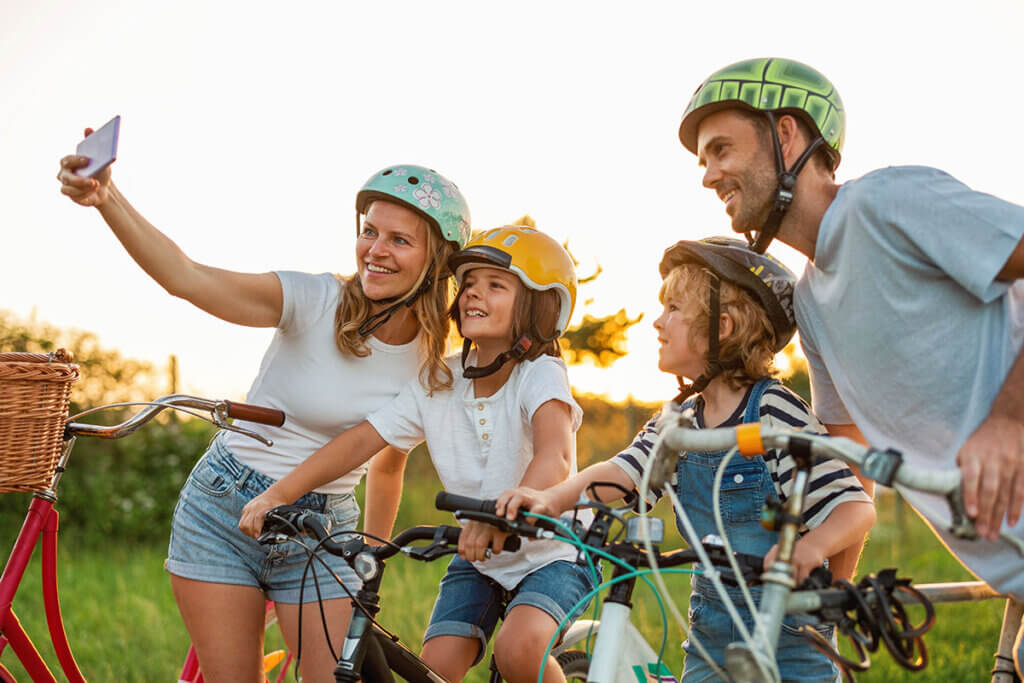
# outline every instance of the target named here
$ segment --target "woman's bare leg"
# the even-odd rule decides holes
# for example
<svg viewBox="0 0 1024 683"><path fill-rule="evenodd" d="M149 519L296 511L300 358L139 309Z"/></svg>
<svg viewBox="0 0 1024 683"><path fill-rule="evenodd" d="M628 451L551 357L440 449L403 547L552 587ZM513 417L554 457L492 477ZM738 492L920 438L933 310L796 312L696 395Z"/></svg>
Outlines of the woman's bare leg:
<svg viewBox="0 0 1024 683"><path fill-rule="evenodd" d="M265 599L263 593L255 587L197 581L171 575L171 585L182 617L196 651L204 679L209 683L262 683L265 679L263 668L263 650Z"/></svg>

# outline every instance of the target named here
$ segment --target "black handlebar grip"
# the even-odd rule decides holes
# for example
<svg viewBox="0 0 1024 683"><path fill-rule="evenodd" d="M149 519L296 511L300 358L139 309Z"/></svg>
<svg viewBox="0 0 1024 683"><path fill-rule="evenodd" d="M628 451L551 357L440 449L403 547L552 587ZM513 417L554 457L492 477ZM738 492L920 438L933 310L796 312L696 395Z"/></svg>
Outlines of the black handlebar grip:
<svg viewBox="0 0 1024 683"><path fill-rule="evenodd" d="M439 510L450 511L454 512L459 510L463 510L481 512L487 514L495 514L495 500L486 500L440 491L435 498L435 507Z"/></svg>
<svg viewBox="0 0 1024 683"><path fill-rule="evenodd" d="M227 408L227 416L234 418L279 427L284 424L286 417L284 412L280 410L231 401L225 401Z"/></svg>
<svg viewBox="0 0 1024 683"><path fill-rule="evenodd" d="M519 536L511 535L506 538L503 546L503 550L511 552L515 552L519 550L521 546L521 539ZM446 542L452 545L457 545L461 530L456 527L445 527L444 536ZM456 509L465 509L463 506Z"/></svg>

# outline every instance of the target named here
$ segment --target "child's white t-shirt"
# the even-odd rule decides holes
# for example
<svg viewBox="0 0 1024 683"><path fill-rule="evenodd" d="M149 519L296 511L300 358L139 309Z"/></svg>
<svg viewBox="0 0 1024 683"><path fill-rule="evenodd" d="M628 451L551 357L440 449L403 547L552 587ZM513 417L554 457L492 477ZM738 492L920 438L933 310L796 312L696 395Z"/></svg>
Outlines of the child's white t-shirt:
<svg viewBox="0 0 1024 683"><path fill-rule="evenodd" d="M408 344L388 345L371 336L366 340L372 354L362 357L341 354L335 342L334 321L343 283L329 273L314 275L296 272L276 272L282 286L283 304L281 320L246 399L249 403L283 410L286 414L285 424L280 428L245 422L241 425L273 440L271 448L243 435L227 432L221 437L236 458L250 467L275 479L282 478L335 436L362 422L368 414L392 400L406 384L417 379L422 356L418 337ZM315 491L323 493L337 494L351 492L366 470L364 465Z"/></svg>
<svg viewBox="0 0 1024 683"><path fill-rule="evenodd" d="M418 381L410 382L392 402L368 416L367 420L391 446L407 451L425 439L435 466L446 492L492 500L505 490L519 485L533 457L532 419L536 410L549 400L558 400L570 407L572 431L578 430L582 420L582 411L571 395L565 363L548 355L518 363L504 385L491 397L475 398L472 380L463 378L460 357L452 356L447 361L455 377L452 389L439 391L430 396ZM557 560L576 560L576 550L560 541L529 541L516 553L503 552L486 561L474 563L476 568L508 589L514 588L526 574ZM570 476L577 472L574 437Z"/></svg>

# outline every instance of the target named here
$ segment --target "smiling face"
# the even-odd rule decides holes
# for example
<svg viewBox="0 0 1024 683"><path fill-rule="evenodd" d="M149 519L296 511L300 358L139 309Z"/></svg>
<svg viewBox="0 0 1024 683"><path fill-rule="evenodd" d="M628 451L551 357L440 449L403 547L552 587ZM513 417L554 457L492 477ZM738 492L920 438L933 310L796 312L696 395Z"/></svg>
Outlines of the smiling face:
<svg viewBox="0 0 1024 683"><path fill-rule="evenodd" d="M479 267L464 273L458 304L460 332L464 338L470 339L479 347L489 344L494 344L506 350L513 342L513 324L517 298L525 292L519 277L503 268Z"/></svg>
<svg viewBox="0 0 1024 683"><path fill-rule="evenodd" d="M682 300L669 292L663 294L663 311L653 324L658 334L659 348L659 370L678 376L694 379L704 373L707 351L707 340L699 340L698 335L693 332L696 315L693 304Z"/></svg>
<svg viewBox="0 0 1024 683"><path fill-rule="evenodd" d="M428 240L429 225L422 217L409 209L387 201L378 200L371 205L363 221L361 231L356 244L356 254L359 278L364 292L370 300L379 300L402 296L410 292L419 280L429 259Z"/></svg>
<svg viewBox="0 0 1024 683"><path fill-rule="evenodd" d="M771 150L767 139L751 119L734 109L727 109L708 116L699 124L697 146L699 163L705 170L703 185L713 190L725 204L726 213L730 216L733 231L742 233L759 230L765 223L771 211L778 182Z"/></svg>

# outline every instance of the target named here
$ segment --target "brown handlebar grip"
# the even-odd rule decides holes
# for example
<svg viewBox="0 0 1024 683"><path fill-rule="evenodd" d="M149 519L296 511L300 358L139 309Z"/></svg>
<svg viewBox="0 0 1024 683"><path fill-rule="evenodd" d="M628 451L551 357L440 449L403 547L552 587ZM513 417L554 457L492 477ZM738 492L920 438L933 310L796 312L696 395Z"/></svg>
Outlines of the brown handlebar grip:
<svg viewBox="0 0 1024 683"><path fill-rule="evenodd" d="M274 426L282 426L285 421L285 413L282 411L248 404L229 401L225 401L227 408L227 415L232 418Z"/></svg>

